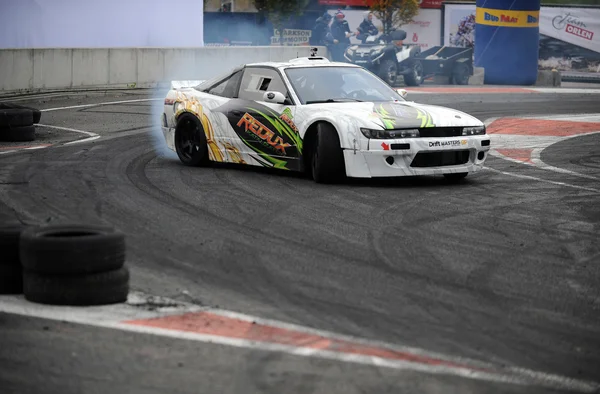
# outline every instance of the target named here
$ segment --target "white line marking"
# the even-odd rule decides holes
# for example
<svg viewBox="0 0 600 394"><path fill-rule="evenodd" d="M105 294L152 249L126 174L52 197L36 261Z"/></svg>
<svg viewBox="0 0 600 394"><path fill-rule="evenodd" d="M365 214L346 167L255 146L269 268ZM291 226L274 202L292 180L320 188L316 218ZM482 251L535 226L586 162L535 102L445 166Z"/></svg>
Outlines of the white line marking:
<svg viewBox="0 0 600 394"><path fill-rule="evenodd" d="M600 178L585 174L584 174L569 170L553 166L547 164L541 160L541 152L548 147L544 147L540 148L537 148L532 151L531 156L531 160L533 164L539 168L555 172L574 176L592 180L600 180Z"/></svg>
<svg viewBox="0 0 600 394"><path fill-rule="evenodd" d="M45 124L37 124L40 126L57 129L60 130L69 131L84 134L93 137L100 136L97 134L92 132L76 129L58 126L49 125Z"/></svg>
<svg viewBox="0 0 600 394"><path fill-rule="evenodd" d="M0 156L1 154L5 154L17 152L20 150L9 150L7 151L0 151Z"/></svg>
<svg viewBox="0 0 600 394"><path fill-rule="evenodd" d="M529 179L561 186L570 187L583 190L589 191L597 193L600 193L600 189L589 188L587 187L574 185L562 182L553 181L540 178L532 176L513 173L503 171L495 169L488 167L483 167L488 170L506 175L525 179ZM520 162L518 163L525 164Z"/></svg>
<svg viewBox="0 0 600 394"><path fill-rule="evenodd" d="M463 365L449 365L414 362L360 354L353 354L300 346L287 345L214 335L181 331L126 323L127 321L204 311L225 316L308 333L317 333L324 338L346 340L357 344L373 342L347 336L342 336L323 331L227 311L213 309L171 300L173 306L161 308L151 311L143 307L146 302L153 299L141 293L131 292L127 304L121 304L81 308L45 305L28 302L22 295L14 295L0 296L0 311L14 314L109 328L141 333L250 349L281 352L298 356L314 357L394 369L418 371L433 374L444 374L485 381L538 386L587 392L596 392L600 387L597 382L578 380L567 377L529 370L517 367L499 367L489 363L477 362L472 363L473 369L466 365L465 359L445 357L440 359L454 360ZM381 347L393 350L398 347L385 344ZM157 296L155 301L162 302L170 300ZM418 349L421 354L430 355L433 353ZM487 371L476 369L480 365L484 366Z"/></svg>
<svg viewBox="0 0 600 394"><path fill-rule="evenodd" d="M82 143L91 141L100 138L101 136L95 133L87 131L76 129L64 127L49 125L43 124L39 124L39 126L61 130L74 132L84 134L89 136L89 138L82 139L80 140L72 141L62 144L63 145L69 145Z"/></svg>
<svg viewBox="0 0 600 394"><path fill-rule="evenodd" d="M165 100L161 98L153 98L151 99L143 99L127 100L107 102L71 106L53 108L43 109L39 111L44 112L48 112L52 111L65 110L81 108L86 108L100 106L118 104L131 103L135 102L156 101Z"/></svg>
<svg viewBox="0 0 600 394"><path fill-rule="evenodd" d="M83 143L92 141L100 138L100 134L96 136L92 137L74 141L69 142L62 144L65 145L70 145Z"/></svg>

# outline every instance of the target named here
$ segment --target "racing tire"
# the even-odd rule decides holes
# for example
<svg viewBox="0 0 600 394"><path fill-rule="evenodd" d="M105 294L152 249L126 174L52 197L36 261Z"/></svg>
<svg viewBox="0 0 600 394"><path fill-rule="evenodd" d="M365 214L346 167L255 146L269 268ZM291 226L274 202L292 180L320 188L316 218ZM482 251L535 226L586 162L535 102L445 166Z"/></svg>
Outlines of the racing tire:
<svg viewBox="0 0 600 394"><path fill-rule="evenodd" d="M468 173L464 172L466 173L459 173L443 174L444 177L449 181L454 182L459 181L467 177Z"/></svg>
<svg viewBox="0 0 600 394"><path fill-rule="evenodd" d="M0 267L0 294L23 294L23 282L22 269L20 265L16 264L12 265L8 265L2 264Z"/></svg>
<svg viewBox="0 0 600 394"><path fill-rule="evenodd" d="M464 63L456 63L453 70L452 78L452 82L456 85L468 85L469 82L470 72L468 65Z"/></svg>
<svg viewBox="0 0 600 394"><path fill-rule="evenodd" d="M35 141L35 126L31 125L26 126L3 128L0 127L0 141L9 142L18 142Z"/></svg>
<svg viewBox="0 0 600 394"><path fill-rule="evenodd" d="M41 112L39 109L31 107L10 103L0 103L0 110L7 109L23 109L30 110L32 111L33 119L33 124L37 124L40 122L41 118Z"/></svg>
<svg viewBox="0 0 600 394"><path fill-rule="evenodd" d="M181 162L186 165L196 167L209 165L208 145L203 127L194 115L183 115L178 121L175 133L175 144L176 152Z"/></svg>
<svg viewBox="0 0 600 394"><path fill-rule="evenodd" d="M338 133L331 125L322 122L318 127L317 134L313 142L313 146L311 150L311 171L314 181L318 183L335 183L341 180L346 176L343 152L341 148Z"/></svg>
<svg viewBox="0 0 600 394"><path fill-rule="evenodd" d="M423 78L423 67L421 61L415 61L413 64L412 69L410 73L404 75L404 81L407 86L417 86L421 85Z"/></svg>
<svg viewBox="0 0 600 394"><path fill-rule="evenodd" d="M397 63L392 60L388 59L381 62L378 72L379 76L384 82L393 87L396 84L398 77Z"/></svg>
<svg viewBox="0 0 600 394"><path fill-rule="evenodd" d="M117 231L110 227L89 225L51 225L40 227L31 227L21 233L19 248L20 252L20 260L24 269L36 273L54 275L83 275L92 274L119 269L125 264L125 237L123 233Z"/></svg>
<svg viewBox="0 0 600 394"><path fill-rule="evenodd" d="M127 302L130 274L128 268L124 267L117 270L87 275L61 276L42 274L23 270L23 293L27 301L43 304L71 306L85 306L106 305Z"/></svg>
<svg viewBox="0 0 600 394"><path fill-rule="evenodd" d="M28 109L14 109L9 108L5 109L0 109L0 128L4 129L17 127L28 126L33 125L33 112Z"/></svg>
<svg viewBox="0 0 600 394"><path fill-rule="evenodd" d="M0 227L0 266L5 265L9 265L11 266L16 265L20 267L20 238L22 233L27 227L19 223L7 224Z"/></svg>

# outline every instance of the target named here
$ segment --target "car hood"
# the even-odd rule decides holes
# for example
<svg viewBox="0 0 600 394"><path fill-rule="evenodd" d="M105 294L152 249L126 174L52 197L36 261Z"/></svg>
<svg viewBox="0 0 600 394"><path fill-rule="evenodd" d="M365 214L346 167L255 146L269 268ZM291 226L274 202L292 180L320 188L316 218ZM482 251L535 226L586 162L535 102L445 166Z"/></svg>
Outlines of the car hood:
<svg viewBox="0 0 600 394"><path fill-rule="evenodd" d="M420 104L413 102L345 102L343 103L327 103L306 105L305 108L317 109L351 117L358 121L362 127L379 127L385 129L420 128L429 127L480 126L484 124L478 119L461 111L439 106Z"/></svg>

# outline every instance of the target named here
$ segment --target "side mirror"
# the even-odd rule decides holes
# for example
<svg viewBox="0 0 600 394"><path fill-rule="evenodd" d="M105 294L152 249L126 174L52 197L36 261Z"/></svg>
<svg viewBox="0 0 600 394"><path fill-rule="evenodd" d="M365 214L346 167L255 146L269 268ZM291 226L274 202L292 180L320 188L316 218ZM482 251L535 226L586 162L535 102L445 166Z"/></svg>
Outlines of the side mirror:
<svg viewBox="0 0 600 394"><path fill-rule="evenodd" d="M268 91L263 94L263 101L271 103L283 104L286 100L284 95L280 92L272 91Z"/></svg>
<svg viewBox="0 0 600 394"><path fill-rule="evenodd" d="M402 98L406 98L408 94L408 91L404 89L396 89L396 91Z"/></svg>

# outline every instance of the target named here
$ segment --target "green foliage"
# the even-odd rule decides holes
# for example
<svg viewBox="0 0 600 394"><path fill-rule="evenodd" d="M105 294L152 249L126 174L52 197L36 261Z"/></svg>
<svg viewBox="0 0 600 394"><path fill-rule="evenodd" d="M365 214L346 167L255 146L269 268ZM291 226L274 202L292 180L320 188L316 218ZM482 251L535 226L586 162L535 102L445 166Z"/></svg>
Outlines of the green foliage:
<svg viewBox="0 0 600 394"><path fill-rule="evenodd" d="M398 28L413 21L414 16L418 15L419 9L419 0L374 0L369 8L373 13L383 24L384 33L389 33L392 28Z"/></svg>
<svg viewBox="0 0 600 394"><path fill-rule="evenodd" d="M287 22L294 16L302 15L310 0L254 0L254 5L259 12L266 14L268 18L273 25L275 29L279 30L280 36L280 44L283 45L284 27Z"/></svg>

